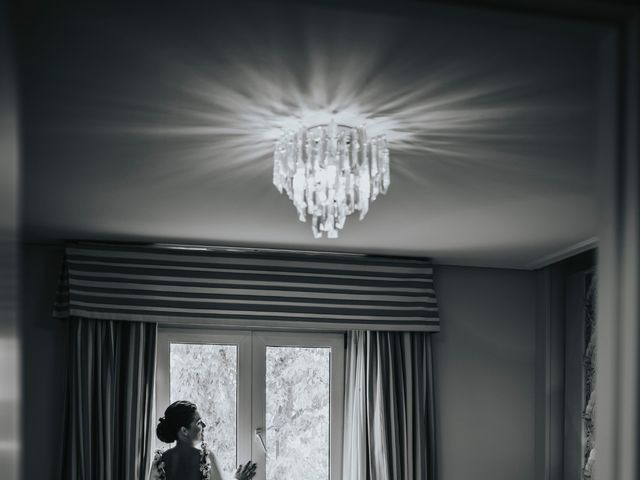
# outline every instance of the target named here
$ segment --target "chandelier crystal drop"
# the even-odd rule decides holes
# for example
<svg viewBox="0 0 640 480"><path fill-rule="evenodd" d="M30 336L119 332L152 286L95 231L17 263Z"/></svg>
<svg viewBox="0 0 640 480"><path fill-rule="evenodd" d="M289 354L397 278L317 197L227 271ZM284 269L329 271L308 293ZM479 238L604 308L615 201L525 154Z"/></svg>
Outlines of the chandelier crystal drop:
<svg viewBox="0 0 640 480"><path fill-rule="evenodd" d="M374 201L378 195L386 193L390 183L389 152L386 137L382 135L368 138L364 127L358 128L337 124L333 121L329 124L284 131L276 143L274 155L273 182L280 193L285 191L296 207L300 221L306 222L306 215L311 216L313 236L319 239L325 232L328 238L338 238L338 230L343 228L348 215L358 210L361 221L369 210L369 203Z"/></svg>

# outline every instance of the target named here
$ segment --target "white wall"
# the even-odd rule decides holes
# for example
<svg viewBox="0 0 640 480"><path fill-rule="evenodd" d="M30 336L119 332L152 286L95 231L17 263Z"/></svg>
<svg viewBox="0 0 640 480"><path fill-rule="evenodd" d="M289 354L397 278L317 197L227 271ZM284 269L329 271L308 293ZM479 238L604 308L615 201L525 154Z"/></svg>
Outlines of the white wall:
<svg viewBox="0 0 640 480"><path fill-rule="evenodd" d="M434 337L439 427L439 480L475 479L480 480L528 480L534 478L534 456L535 306L535 277L533 272L512 270L454 267L438 267L436 271L436 285L440 306L442 331Z"/></svg>
<svg viewBox="0 0 640 480"><path fill-rule="evenodd" d="M506 480L526 480L534 478L534 359L535 285L533 272L493 269L439 266L436 271L436 284L441 310L442 330L434 339L439 427L439 480L475 479ZM28 244L24 249L23 272L24 405L25 413L24 428L25 440L31 451L38 451L38 462L25 462L24 478L53 479L58 465L64 391L65 323L50 317L62 257L62 248Z"/></svg>

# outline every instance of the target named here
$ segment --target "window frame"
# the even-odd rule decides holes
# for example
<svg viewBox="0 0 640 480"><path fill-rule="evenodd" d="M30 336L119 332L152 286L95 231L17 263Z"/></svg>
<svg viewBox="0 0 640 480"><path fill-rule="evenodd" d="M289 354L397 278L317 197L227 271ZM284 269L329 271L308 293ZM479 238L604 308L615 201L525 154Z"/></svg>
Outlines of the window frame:
<svg viewBox="0 0 640 480"><path fill-rule="evenodd" d="M299 347L319 347L331 349L330 378L330 413L329 480L341 480L342 474L343 413L344 403L344 335L328 333L261 332L254 332L253 339L253 391L252 430L255 434L258 428L264 429L266 422L266 346ZM260 468L256 472L255 480L266 480L266 454L257 435L253 434L253 461L257 463Z"/></svg>
<svg viewBox="0 0 640 480"><path fill-rule="evenodd" d="M163 328L158 329L156 376L156 394L155 409L161 415L154 415L154 419L162 415L170 400L170 343L237 345L237 393L236 416L236 465L251 456L251 440L246 433L251 427L251 417L245 413L251 411L251 370L252 366L251 351L251 332L245 331L232 331L205 329ZM154 435L156 446L161 444Z"/></svg>
<svg viewBox="0 0 640 480"><path fill-rule="evenodd" d="M344 362L345 352L344 333L311 332L299 333L288 331L227 330L216 328L192 328L163 326L158 329L154 419L162 415L170 399L170 343L237 345L238 349L237 403L236 418L237 451L236 464L245 463L249 459L258 464L255 480L266 480L266 456L259 437L255 434L257 428L263 428L266 422L266 346L322 347L331 349L330 420L329 480L342 480L343 411L344 407ZM164 446L154 435L154 443L155 447Z"/></svg>

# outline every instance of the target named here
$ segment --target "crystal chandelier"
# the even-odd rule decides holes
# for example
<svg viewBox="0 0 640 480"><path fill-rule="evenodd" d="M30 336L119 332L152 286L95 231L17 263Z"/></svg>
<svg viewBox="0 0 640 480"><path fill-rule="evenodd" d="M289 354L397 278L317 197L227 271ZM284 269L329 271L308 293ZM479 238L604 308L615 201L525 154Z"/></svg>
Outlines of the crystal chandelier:
<svg viewBox="0 0 640 480"><path fill-rule="evenodd" d="M346 217L357 210L361 221L369 210L369 202L374 201L380 193L385 194L390 184L389 153L386 137L382 135L368 138L365 129L336 124L333 120L330 124L284 131L276 143L274 155L273 183L281 194L284 190L296 207L300 221L306 222L307 213L312 219L312 230L315 238L320 238L325 232L328 238L337 238L339 229L344 227Z"/></svg>

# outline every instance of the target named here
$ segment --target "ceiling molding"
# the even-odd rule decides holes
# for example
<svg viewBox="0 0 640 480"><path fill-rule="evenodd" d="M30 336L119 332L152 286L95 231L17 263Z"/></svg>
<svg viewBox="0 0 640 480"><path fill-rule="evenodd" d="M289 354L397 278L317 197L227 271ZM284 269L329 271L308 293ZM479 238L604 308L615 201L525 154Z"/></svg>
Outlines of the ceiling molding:
<svg viewBox="0 0 640 480"><path fill-rule="evenodd" d="M544 256L528 264L526 268L530 270L536 270L550 265L586 251L597 247L597 239L595 236L560 250Z"/></svg>

